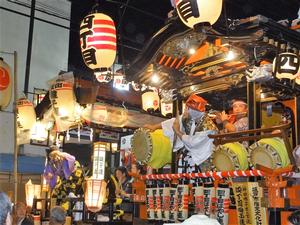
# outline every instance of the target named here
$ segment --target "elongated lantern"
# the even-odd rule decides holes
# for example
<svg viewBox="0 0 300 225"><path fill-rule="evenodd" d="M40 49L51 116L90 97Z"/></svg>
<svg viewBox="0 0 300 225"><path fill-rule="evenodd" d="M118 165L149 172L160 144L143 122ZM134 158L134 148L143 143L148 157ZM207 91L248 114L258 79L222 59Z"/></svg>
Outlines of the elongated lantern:
<svg viewBox="0 0 300 225"><path fill-rule="evenodd" d="M52 106L54 111L54 115L58 117L63 120L67 120L70 121L75 120L75 106L76 101L75 96L73 90L73 84L69 82L62 81L58 81L51 87L50 92L50 98Z"/></svg>
<svg viewBox="0 0 300 225"><path fill-rule="evenodd" d="M183 23L187 26L193 29L195 25L201 23L208 23L212 25L217 21L221 13L222 7L222 0L175 0L176 4L176 8L179 16Z"/></svg>
<svg viewBox="0 0 300 225"><path fill-rule="evenodd" d="M20 98L17 102L17 121L18 129L24 131L31 130L35 124L36 120L36 115L33 104L26 98Z"/></svg>
<svg viewBox="0 0 300 225"><path fill-rule="evenodd" d="M116 53L116 31L115 27L114 22L110 17L104 14L100 13L94 13L85 17L82 21L80 27L80 42L82 55L85 63L89 68L94 69L106 68L111 67L115 59Z"/></svg>
<svg viewBox="0 0 300 225"><path fill-rule="evenodd" d="M0 58L0 109L2 109L6 108L9 104L11 99L12 89L12 84L10 72L10 68L8 64L4 62L3 58Z"/></svg>

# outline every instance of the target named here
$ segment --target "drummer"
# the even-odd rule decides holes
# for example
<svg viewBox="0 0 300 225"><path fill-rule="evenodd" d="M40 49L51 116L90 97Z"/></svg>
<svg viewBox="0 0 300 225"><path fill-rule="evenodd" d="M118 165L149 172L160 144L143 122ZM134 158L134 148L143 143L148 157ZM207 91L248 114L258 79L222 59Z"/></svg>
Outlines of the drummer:
<svg viewBox="0 0 300 225"><path fill-rule="evenodd" d="M225 132L235 132L248 130L248 121L247 112L248 110L247 103L241 100L233 100L232 105L232 113L231 115L227 114L224 110L219 116L220 120L223 125Z"/></svg>
<svg viewBox="0 0 300 225"><path fill-rule="evenodd" d="M187 161L190 166L199 165L203 171L210 170L209 164L207 159L209 158L212 152L213 146L213 140L206 135L215 133L217 129L213 121L207 116L206 109L207 101L201 97L194 94L187 99L186 103L186 107L183 114L178 117L170 119L158 124L152 125L148 124L144 125L144 128L147 128L154 132L157 129L162 129L165 136L169 137L170 140L173 145L173 151L177 151L182 149L187 151Z"/></svg>

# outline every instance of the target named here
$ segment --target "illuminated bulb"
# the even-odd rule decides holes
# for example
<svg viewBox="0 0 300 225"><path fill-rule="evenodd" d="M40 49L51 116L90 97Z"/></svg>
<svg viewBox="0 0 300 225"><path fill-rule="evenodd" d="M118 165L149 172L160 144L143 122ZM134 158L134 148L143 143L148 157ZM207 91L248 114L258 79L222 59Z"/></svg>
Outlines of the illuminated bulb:
<svg viewBox="0 0 300 225"><path fill-rule="evenodd" d="M231 60L235 58L235 53L231 50L230 50L227 55L226 58L227 60Z"/></svg>
<svg viewBox="0 0 300 225"><path fill-rule="evenodd" d="M152 82L154 83L158 83L159 79L158 75L156 73L152 75Z"/></svg>
<svg viewBox="0 0 300 225"><path fill-rule="evenodd" d="M189 51L190 56L191 55L195 54L196 50L194 48L190 48Z"/></svg>
<svg viewBox="0 0 300 225"><path fill-rule="evenodd" d="M59 108L59 116L62 117L66 117L68 114L67 110L62 108Z"/></svg>

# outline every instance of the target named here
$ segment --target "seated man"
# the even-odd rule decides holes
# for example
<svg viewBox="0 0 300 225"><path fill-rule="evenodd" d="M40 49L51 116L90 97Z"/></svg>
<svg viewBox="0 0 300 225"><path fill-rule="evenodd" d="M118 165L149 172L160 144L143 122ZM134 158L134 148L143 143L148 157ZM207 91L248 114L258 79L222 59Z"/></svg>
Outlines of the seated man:
<svg viewBox="0 0 300 225"><path fill-rule="evenodd" d="M206 135L215 133L218 129L211 119L207 116L206 109L207 101L201 97L194 94L187 99L186 103L186 107L183 114L181 116L167 120L159 124L153 125L146 124L144 127L149 129L153 131L157 129L162 129L165 136L169 137L170 140L173 145L173 151L177 151L182 149L187 151L187 155L186 160L190 166L200 165L202 171L210 170L209 164L207 160L212 153L213 147L213 140ZM207 163L203 163L206 161Z"/></svg>
<svg viewBox="0 0 300 225"><path fill-rule="evenodd" d="M248 110L247 105L244 101L238 100L234 100L232 104L232 114L230 115L226 114L224 110L219 116L219 120L223 123L223 127L226 133L227 132L235 132L248 130L248 121L247 112Z"/></svg>

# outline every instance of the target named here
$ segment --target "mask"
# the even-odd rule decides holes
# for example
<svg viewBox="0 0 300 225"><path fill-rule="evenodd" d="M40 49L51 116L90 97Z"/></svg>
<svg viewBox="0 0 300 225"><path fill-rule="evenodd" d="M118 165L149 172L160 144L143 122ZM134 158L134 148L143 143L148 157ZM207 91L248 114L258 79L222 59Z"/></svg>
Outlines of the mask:
<svg viewBox="0 0 300 225"><path fill-rule="evenodd" d="M201 118L204 114L204 112L202 112L189 108L188 111L189 115L192 120L195 120Z"/></svg>

